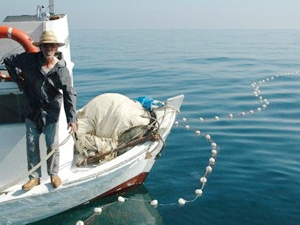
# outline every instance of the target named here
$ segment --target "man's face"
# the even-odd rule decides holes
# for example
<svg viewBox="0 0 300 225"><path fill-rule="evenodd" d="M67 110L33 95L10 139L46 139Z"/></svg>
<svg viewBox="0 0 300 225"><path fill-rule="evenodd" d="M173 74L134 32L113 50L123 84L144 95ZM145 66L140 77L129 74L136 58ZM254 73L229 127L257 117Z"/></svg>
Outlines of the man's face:
<svg viewBox="0 0 300 225"><path fill-rule="evenodd" d="M51 44L42 44L39 46L43 55L46 59L52 59L54 56L58 48L58 45L53 43L49 43Z"/></svg>

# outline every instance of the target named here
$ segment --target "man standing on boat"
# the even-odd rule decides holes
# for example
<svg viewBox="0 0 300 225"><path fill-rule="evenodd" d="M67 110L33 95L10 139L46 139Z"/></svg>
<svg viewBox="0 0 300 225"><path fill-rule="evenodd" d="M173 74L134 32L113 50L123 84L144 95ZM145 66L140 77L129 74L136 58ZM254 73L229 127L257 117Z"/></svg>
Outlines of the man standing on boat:
<svg viewBox="0 0 300 225"><path fill-rule="evenodd" d="M68 130L70 127L70 133L76 133L77 129L76 124L76 94L72 86L70 74L65 61L57 51L59 47L64 46L64 43L59 43L55 35L52 31L45 31L41 34L40 41L33 44L40 48L40 52L36 53L25 53L9 56L3 60L13 80L17 83L25 98L25 115L28 170L30 170L40 162L39 138L41 133L45 135L47 150L47 155L53 149L58 146L57 135L58 123L61 106L63 101L68 124ZM58 150L47 160L47 170L54 188L61 186L61 180L58 175L59 165L59 152ZM23 190L27 191L40 184L41 171L40 167L29 176L30 180L22 186Z"/></svg>

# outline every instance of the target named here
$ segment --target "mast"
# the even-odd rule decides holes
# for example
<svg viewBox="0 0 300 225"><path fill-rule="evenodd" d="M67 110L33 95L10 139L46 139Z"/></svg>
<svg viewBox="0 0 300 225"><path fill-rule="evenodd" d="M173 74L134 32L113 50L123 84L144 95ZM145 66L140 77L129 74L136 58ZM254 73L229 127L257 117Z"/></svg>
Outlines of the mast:
<svg viewBox="0 0 300 225"><path fill-rule="evenodd" d="M49 0L49 11L50 15L54 15L55 14L54 9L54 0Z"/></svg>

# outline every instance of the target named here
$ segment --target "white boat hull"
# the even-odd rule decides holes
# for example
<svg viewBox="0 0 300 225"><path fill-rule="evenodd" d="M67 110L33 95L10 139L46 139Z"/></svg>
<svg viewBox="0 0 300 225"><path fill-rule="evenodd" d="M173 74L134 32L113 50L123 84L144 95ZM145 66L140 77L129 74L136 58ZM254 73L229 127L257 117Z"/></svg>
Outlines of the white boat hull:
<svg viewBox="0 0 300 225"><path fill-rule="evenodd" d="M134 147L125 153L112 160L101 165L88 165L81 167L72 166L68 174L68 178L64 179L61 187L54 189L51 184L49 179L43 180L41 185L35 187L31 190L27 192L21 190L21 184L16 185L8 189L0 195L0 222L3 224L26 223L37 221L59 213L89 201L98 197L102 197L120 192L141 184L147 176L164 146L164 142L171 130L177 114L177 109L165 106L156 110L157 117L160 125L158 132L163 140L153 141L148 141ZM174 99L180 104L175 108L179 108L184 96L179 96Z"/></svg>

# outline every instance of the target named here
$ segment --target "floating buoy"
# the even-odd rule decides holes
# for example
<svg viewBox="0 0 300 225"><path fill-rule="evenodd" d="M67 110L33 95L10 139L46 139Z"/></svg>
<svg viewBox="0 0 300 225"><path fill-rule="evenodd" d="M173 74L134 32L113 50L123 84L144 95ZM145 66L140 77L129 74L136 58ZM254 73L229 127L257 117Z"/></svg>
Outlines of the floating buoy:
<svg viewBox="0 0 300 225"><path fill-rule="evenodd" d="M216 164L215 163L215 159L211 157L209 160L209 163L212 165Z"/></svg>
<svg viewBox="0 0 300 225"><path fill-rule="evenodd" d="M99 214L102 213L102 208L100 207L96 207L95 209L94 207L94 212Z"/></svg>
<svg viewBox="0 0 300 225"><path fill-rule="evenodd" d="M216 146L218 145L214 142L210 144L212 145L211 146L214 148L218 147Z"/></svg>
<svg viewBox="0 0 300 225"><path fill-rule="evenodd" d="M212 149L212 151L211 151L213 156L216 156L217 154L217 150L216 149Z"/></svg>
<svg viewBox="0 0 300 225"><path fill-rule="evenodd" d="M158 205L158 201L157 200L153 200L149 203L153 206L157 206Z"/></svg>
<svg viewBox="0 0 300 225"><path fill-rule="evenodd" d="M125 202L125 198L121 196L119 196L118 199L118 201L122 203Z"/></svg>
<svg viewBox="0 0 300 225"><path fill-rule="evenodd" d="M213 172L212 171L212 167L211 166L207 166L206 168L206 172L209 173Z"/></svg>
<svg viewBox="0 0 300 225"><path fill-rule="evenodd" d="M182 199L184 198L179 198L178 201L179 205L181 205L182 206L186 204L186 200Z"/></svg>
<svg viewBox="0 0 300 225"><path fill-rule="evenodd" d="M204 192L200 189L196 189L195 191L196 195L200 197L203 193Z"/></svg>
<svg viewBox="0 0 300 225"><path fill-rule="evenodd" d="M84 225L84 222L80 220L76 222L76 225Z"/></svg>
<svg viewBox="0 0 300 225"><path fill-rule="evenodd" d="M205 184L207 182L207 178L205 177L201 177L200 180L201 183Z"/></svg>

